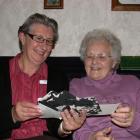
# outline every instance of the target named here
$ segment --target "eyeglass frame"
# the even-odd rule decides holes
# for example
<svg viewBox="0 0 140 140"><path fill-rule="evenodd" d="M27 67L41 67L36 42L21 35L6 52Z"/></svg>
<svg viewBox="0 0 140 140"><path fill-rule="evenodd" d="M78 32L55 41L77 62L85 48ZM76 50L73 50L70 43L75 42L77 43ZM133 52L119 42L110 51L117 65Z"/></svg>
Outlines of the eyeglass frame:
<svg viewBox="0 0 140 140"><path fill-rule="evenodd" d="M26 34L33 40L37 42L38 43L44 43L45 42L47 46L49 46L53 47L55 43L54 44L54 40L52 40L46 39L39 35L35 35L27 32L28 33L24 33ZM44 40L41 41L41 40L36 40L37 38L36 39L33 37L38 37L38 39L40 38ZM52 44L49 44L50 43Z"/></svg>
<svg viewBox="0 0 140 140"><path fill-rule="evenodd" d="M109 58L113 58L112 57L111 55L103 54L99 54L95 55L94 56L92 55L85 55L85 58L89 60L93 60L96 59L97 61L101 61L101 62L105 61Z"/></svg>

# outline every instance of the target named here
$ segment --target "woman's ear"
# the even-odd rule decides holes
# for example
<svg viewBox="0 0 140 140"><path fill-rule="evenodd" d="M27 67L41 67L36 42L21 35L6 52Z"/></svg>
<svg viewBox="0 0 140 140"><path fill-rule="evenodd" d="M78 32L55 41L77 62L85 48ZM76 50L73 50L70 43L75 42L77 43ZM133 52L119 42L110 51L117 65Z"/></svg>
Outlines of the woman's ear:
<svg viewBox="0 0 140 140"><path fill-rule="evenodd" d="M119 63L118 62L114 60L112 65L112 69L116 70L118 67Z"/></svg>
<svg viewBox="0 0 140 140"><path fill-rule="evenodd" d="M22 44L22 47L25 43L25 34L22 32L21 31L18 35L19 39Z"/></svg>

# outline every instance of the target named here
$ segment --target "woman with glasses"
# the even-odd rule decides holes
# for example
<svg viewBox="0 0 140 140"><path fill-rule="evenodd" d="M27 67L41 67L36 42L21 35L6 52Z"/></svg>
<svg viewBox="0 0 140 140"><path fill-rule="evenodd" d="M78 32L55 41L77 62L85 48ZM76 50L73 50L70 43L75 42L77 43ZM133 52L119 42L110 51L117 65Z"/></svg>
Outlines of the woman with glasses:
<svg viewBox="0 0 140 140"><path fill-rule="evenodd" d="M81 46L79 51L81 59L83 60L86 72L86 76L80 79L76 78L71 81L70 86L70 93L80 97L89 97L94 96L100 104L110 104L119 103L119 105L115 111L115 112L110 115L87 117L85 122L81 128L75 131L73 136L74 140L140 140L140 120L139 122L140 115L140 81L136 77L129 75L120 75L115 72L117 68L120 63L121 55L121 43L119 39L115 35L109 31L105 29L96 29L87 33L82 41Z"/></svg>
<svg viewBox="0 0 140 140"><path fill-rule="evenodd" d="M37 13L28 17L26 21L19 28L18 33L19 41L21 52L11 59L7 68L9 67L9 72L5 78L3 78L6 82L6 77L8 81L10 81L11 85L5 85L3 80L0 83L4 85L0 87L5 90L5 95L0 94L0 112L1 110L0 117L0 139L8 138L12 139L22 139L29 138L37 136L41 136L45 131L49 131L47 125L48 122L44 119L39 118L41 115L41 111L37 105L37 99L44 96L47 91L48 65L44 62L52 51L58 39L58 26L56 21L42 14ZM80 117L78 113L73 110L72 109L70 113L68 110L64 110L61 114L63 121L52 127L58 132L54 132L61 137L65 137L69 135L72 131L80 127L84 121L86 116L84 112L81 112ZM3 75L0 76L4 77Z"/></svg>

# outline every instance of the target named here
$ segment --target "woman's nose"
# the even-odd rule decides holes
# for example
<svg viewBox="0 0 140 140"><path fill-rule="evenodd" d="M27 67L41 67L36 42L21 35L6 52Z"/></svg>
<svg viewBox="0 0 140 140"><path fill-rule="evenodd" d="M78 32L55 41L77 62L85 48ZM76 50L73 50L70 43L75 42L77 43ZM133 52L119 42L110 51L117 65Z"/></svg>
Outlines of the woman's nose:
<svg viewBox="0 0 140 140"><path fill-rule="evenodd" d="M96 64L98 60L98 58L94 56L93 58L92 56L92 64Z"/></svg>

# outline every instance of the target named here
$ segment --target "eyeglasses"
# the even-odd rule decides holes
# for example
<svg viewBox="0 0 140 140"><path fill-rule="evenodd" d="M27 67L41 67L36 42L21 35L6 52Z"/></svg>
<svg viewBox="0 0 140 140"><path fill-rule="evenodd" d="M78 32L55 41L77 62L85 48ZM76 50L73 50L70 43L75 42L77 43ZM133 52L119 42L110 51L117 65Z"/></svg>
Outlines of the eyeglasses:
<svg viewBox="0 0 140 140"><path fill-rule="evenodd" d="M87 55L84 57L88 60L95 60L96 59L98 61L104 61L109 60L107 59L112 57L112 56L104 54L98 54L93 56L89 55Z"/></svg>
<svg viewBox="0 0 140 140"><path fill-rule="evenodd" d="M53 46L54 44L54 40L51 40L43 38L42 36L30 34L31 33L26 33L31 39L39 43L44 43L45 42L47 46Z"/></svg>

